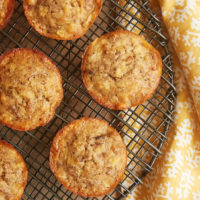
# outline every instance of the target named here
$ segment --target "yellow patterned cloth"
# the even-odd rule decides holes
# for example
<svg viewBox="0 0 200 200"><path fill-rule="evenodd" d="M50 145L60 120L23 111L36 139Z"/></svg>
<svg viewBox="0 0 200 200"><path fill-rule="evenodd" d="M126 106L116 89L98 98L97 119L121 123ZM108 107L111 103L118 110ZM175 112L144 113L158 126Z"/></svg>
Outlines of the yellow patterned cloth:
<svg viewBox="0 0 200 200"><path fill-rule="evenodd" d="M168 139L162 150L162 155L157 159L152 172L147 175L143 180L143 184L138 186L127 198L127 200L200 200L200 116L200 0L151 0L151 5L152 9L157 15L168 31L170 40L169 47L172 54L172 59L174 64L175 76L175 80L177 91L177 98L176 102L174 122L168 134ZM121 0L121 5L124 5L128 1ZM137 124L133 124L134 128L137 129ZM132 136L134 133L128 132ZM130 12L136 12L134 9ZM137 29L132 31L138 32ZM130 142L127 139L126 143ZM131 120L129 124L133 123ZM133 27L127 27L131 29ZM125 118L128 116L122 116Z"/></svg>

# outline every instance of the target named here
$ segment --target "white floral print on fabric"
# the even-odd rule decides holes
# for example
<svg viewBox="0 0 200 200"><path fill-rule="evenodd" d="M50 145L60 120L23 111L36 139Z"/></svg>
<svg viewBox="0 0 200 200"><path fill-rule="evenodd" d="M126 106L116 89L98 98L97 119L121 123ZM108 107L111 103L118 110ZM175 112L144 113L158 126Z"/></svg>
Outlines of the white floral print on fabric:
<svg viewBox="0 0 200 200"><path fill-rule="evenodd" d="M162 10L166 10L163 18L169 33L170 37L181 63L184 73L189 85L191 95L192 95L198 116L200 117L200 95L199 88L196 87L196 85L192 84L193 78L195 76L200 77L200 60L199 56L200 48L200 1L198 0L172 0L168 1L164 0L159 0Z"/></svg>
<svg viewBox="0 0 200 200"><path fill-rule="evenodd" d="M169 42L169 46L172 46L176 49L171 49L174 66L175 76L175 80L177 91L177 98L175 110L174 123L168 134L168 139L162 149L163 154L159 157L154 166L153 171L146 176L143 181L143 184L138 186L127 198L127 200L200 200L200 125L198 115L200 118L200 31L200 11L200 0L150 0L154 12L162 11L163 20L171 38ZM135 126L134 120L130 121L131 126ZM162 16L159 12L157 16ZM128 118L125 119L129 122ZM127 1L121 0L122 2Z"/></svg>

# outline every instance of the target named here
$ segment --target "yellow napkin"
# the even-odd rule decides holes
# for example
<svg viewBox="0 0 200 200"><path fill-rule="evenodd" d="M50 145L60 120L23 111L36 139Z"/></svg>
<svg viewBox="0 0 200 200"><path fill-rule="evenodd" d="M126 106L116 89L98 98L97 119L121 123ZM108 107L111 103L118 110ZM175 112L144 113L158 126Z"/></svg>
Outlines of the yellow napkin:
<svg viewBox="0 0 200 200"><path fill-rule="evenodd" d="M165 25L170 37L169 48L171 52L174 65L175 75L175 80L177 91L177 97L175 110L174 123L171 127L166 144L163 146L162 150L163 154L159 157L154 166L153 171L146 176L143 180L143 184L137 187L127 198L127 200L187 200L200 200L200 125L199 121L200 117L200 0L151 0L151 7L163 23L163 29ZM121 0L120 4L124 6L125 0ZM133 124L134 128L138 128L138 124L134 124ZM133 32L139 32L136 28ZM129 120L129 124L132 124L133 122ZM132 137L133 133L129 132ZM135 12L134 8L131 12ZM127 118L127 116L122 117Z"/></svg>

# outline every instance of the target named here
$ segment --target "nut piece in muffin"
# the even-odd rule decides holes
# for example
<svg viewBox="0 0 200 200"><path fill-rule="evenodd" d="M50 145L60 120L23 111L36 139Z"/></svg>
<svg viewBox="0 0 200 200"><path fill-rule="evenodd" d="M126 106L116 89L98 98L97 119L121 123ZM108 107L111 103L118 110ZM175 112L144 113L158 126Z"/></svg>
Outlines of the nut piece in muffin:
<svg viewBox="0 0 200 200"><path fill-rule="evenodd" d="M110 126L103 120L84 117L78 120L73 121L58 132L53 141L50 151L50 168L59 181L68 189L76 194L86 197L93 197L105 195L113 189L122 179L126 166L127 159L126 148L121 137L115 129Z"/></svg>
<svg viewBox="0 0 200 200"><path fill-rule="evenodd" d="M20 200L27 182L27 176L28 174L26 166L24 161L20 154L18 153L16 149L12 148L14 147L2 140L0 140L0 199L3 200Z"/></svg>
<svg viewBox="0 0 200 200"><path fill-rule="evenodd" d="M94 100L106 107L117 110L130 108L142 103L152 96L159 83L162 71L162 61L159 52L142 37L131 32L123 30L118 30L106 34L94 40L85 51L82 62L82 79L89 93Z"/></svg>
<svg viewBox="0 0 200 200"><path fill-rule="evenodd" d="M5 125L11 128L22 131L29 130L33 129L39 126L42 126L49 122L52 118L54 116L55 110L60 103L63 97L62 79L59 71L55 64L45 55L37 50L25 49L14 49L0 56L0 122Z"/></svg>
<svg viewBox="0 0 200 200"><path fill-rule="evenodd" d="M7 24L10 19L10 18L12 15L14 9L15 1L16 0L0 0L0 30L2 30L6 24Z"/></svg>
<svg viewBox="0 0 200 200"><path fill-rule="evenodd" d="M102 0L57 0L51 1L53 0L23 0L23 5L26 16L29 22L35 29L39 34L55 39L62 40L69 40L76 39L80 37L85 34L96 18L99 14L102 6Z"/></svg>

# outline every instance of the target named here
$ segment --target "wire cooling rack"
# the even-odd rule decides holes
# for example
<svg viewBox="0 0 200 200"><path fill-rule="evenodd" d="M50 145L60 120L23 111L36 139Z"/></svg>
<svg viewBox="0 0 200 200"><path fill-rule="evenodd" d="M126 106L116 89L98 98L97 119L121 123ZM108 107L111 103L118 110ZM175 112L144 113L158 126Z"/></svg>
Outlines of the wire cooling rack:
<svg viewBox="0 0 200 200"><path fill-rule="evenodd" d="M50 170L48 161L51 142L57 131L71 121L86 115L92 117L97 117L105 120L116 129L124 138L128 138L128 142L126 142L128 155L128 163L123 180L110 194L98 199L121 200L126 196L140 183L142 183L142 178L151 170L156 159L161 152L161 146L166 138L166 134L172 121L172 114L174 107L175 89L173 81L173 70L167 46L167 39L162 35L159 21L148 6L148 1L126 0L121 0L125 3L121 4L116 0L104 0L102 12L94 24L82 38L72 41L57 41L40 36L28 23L23 13L22 0L16 0L15 9L11 20L7 26L0 33L0 52L1 54L13 48L21 47L36 48L48 55L58 66L63 78L64 98L52 121L44 127L37 128L36 130L24 132L14 131L4 126L0 125L0 138L5 140L12 144L22 155L28 167L29 172L28 183L22 199L66 199L73 200L84 199L66 190L56 179ZM152 98L145 103L130 110L116 112L105 108L95 102L88 94L82 82L80 69L81 61L81 57L88 44L96 38L105 33L120 28L118 27L131 30L136 29L149 42L161 52L163 63L163 71L161 83ZM146 117L142 116L145 112L149 112ZM159 119L157 123L153 122L155 118ZM139 125L139 128L135 128L134 124ZM99 198L87 198L94 200ZM151 160L146 160L147 156Z"/></svg>

